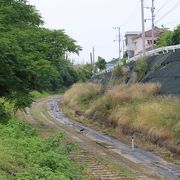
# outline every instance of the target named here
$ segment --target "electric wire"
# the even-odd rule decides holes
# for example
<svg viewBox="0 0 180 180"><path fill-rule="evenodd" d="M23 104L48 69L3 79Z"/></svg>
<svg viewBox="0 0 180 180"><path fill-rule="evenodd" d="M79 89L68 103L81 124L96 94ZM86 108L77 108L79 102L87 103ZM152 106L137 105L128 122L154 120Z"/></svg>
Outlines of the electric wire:
<svg viewBox="0 0 180 180"><path fill-rule="evenodd" d="M139 1L131 13L124 22L120 25L121 27L127 25L130 21L131 19L132 21L132 16L135 17L133 16L136 11L136 10L139 5Z"/></svg>
<svg viewBox="0 0 180 180"><path fill-rule="evenodd" d="M180 4L180 2L179 2L173 6L168 12L165 13L167 14L165 14L156 21L155 23L157 23L167 16L167 15L177 8L178 8L178 7Z"/></svg>
<svg viewBox="0 0 180 180"><path fill-rule="evenodd" d="M168 3L172 0L166 0L164 4L157 10L156 15L168 4L166 3Z"/></svg>

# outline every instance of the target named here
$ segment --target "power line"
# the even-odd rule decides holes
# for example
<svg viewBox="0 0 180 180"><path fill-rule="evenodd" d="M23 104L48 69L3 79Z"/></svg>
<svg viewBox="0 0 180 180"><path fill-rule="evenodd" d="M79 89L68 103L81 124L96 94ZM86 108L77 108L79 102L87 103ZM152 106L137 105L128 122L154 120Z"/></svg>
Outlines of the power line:
<svg viewBox="0 0 180 180"><path fill-rule="evenodd" d="M139 4L138 2L137 4L131 13L124 22L120 25L121 27L126 25L126 23L127 25L129 21L132 20L132 17L136 11L137 8Z"/></svg>
<svg viewBox="0 0 180 180"><path fill-rule="evenodd" d="M170 10L159 19L155 22L157 23L163 19L164 18L170 13L178 7L179 4L180 6L180 2L179 2L173 6Z"/></svg>
<svg viewBox="0 0 180 180"><path fill-rule="evenodd" d="M156 15L160 12L158 11L162 11L160 10L163 9L167 4L167 3L171 1L172 0L166 0L164 4L157 10Z"/></svg>

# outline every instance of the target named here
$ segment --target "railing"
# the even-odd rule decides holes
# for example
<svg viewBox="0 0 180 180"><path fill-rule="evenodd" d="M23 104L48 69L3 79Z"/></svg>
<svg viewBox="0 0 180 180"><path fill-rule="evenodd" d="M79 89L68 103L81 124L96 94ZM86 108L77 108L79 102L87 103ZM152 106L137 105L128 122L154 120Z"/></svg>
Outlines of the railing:
<svg viewBox="0 0 180 180"><path fill-rule="evenodd" d="M169 53L167 52L171 51L175 52L175 50L180 49L180 44L177 45L169 46L159 48L149 51L148 50L145 54L146 56L150 56L155 55L161 52L166 53L164 52ZM140 55L137 55L127 60L127 62L135 61L140 58L142 58L143 54L138 54Z"/></svg>
<svg viewBox="0 0 180 180"><path fill-rule="evenodd" d="M180 44L177 45L169 46L159 48L149 51L148 51L144 54L147 56L152 56L162 52L164 53L162 54L167 53L170 51L176 52L175 51L175 50L180 49ZM129 62L138 60L138 59L143 57L143 56L142 52L141 54L135 56L127 60L127 64ZM110 72L114 69L107 69L109 70L104 70L100 72L93 75L94 76L106 73L106 72Z"/></svg>

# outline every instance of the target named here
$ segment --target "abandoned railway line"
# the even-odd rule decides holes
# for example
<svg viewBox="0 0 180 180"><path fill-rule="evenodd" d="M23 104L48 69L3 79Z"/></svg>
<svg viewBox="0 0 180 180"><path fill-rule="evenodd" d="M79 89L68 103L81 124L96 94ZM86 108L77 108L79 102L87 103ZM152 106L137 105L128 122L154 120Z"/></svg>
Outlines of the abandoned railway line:
<svg viewBox="0 0 180 180"><path fill-rule="evenodd" d="M42 99L33 103L31 109L27 109L27 114L23 114L27 120L33 124L38 124L38 126L42 128L44 132L53 131L63 131L70 138L79 145L80 151L71 153L71 158L79 163L87 166L88 171L90 175L87 179L125 179L129 180L134 179L167 179L178 180L180 177L180 167L171 163L169 163L157 156L151 153L138 148L135 149L135 153L131 151L131 145L124 144L116 139L112 138L85 126L64 116L60 109L58 105L62 98L61 96L54 96ZM125 169L133 173L128 173L123 169ZM106 161L102 160L105 159Z"/></svg>

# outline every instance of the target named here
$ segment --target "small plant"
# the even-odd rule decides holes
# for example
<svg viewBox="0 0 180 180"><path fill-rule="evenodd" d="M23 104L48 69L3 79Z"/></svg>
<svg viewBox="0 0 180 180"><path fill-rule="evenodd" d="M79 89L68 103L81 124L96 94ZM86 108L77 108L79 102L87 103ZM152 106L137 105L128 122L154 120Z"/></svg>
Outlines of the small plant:
<svg viewBox="0 0 180 180"><path fill-rule="evenodd" d="M113 72L113 78L115 79L119 78L123 76L123 66L118 64L119 65L115 66L115 69L114 67L112 74Z"/></svg>
<svg viewBox="0 0 180 180"><path fill-rule="evenodd" d="M125 66L118 64L114 69L112 73L112 81L110 81L109 85L117 85L122 83L126 83L125 82L127 78L127 76L129 72L129 68L126 66Z"/></svg>
<svg viewBox="0 0 180 180"><path fill-rule="evenodd" d="M9 114L6 110L4 105L5 104L0 101L0 123L4 123L8 120L9 116Z"/></svg>
<svg viewBox="0 0 180 180"><path fill-rule="evenodd" d="M138 59L136 62L135 66L135 70L134 68L135 72L137 72L138 76L138 80L139 80L144 76L148 69L148 65L146 61L147 60L142 59Z"/></svg>

